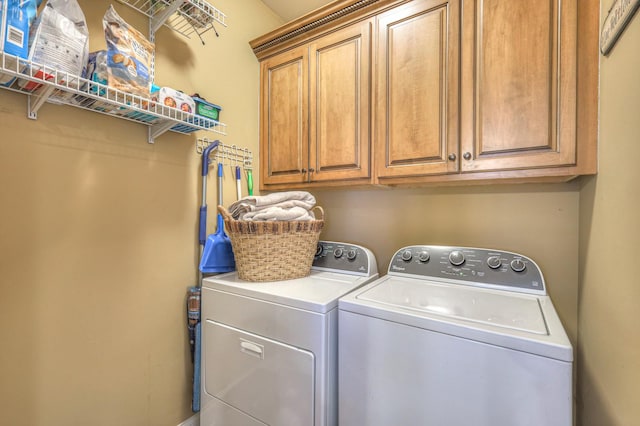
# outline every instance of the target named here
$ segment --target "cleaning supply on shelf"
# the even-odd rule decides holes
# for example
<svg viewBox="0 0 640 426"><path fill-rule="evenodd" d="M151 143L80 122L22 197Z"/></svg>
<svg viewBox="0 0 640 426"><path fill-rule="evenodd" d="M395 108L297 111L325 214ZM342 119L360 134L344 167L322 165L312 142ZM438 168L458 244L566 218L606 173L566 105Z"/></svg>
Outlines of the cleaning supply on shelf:
<svg viewBox="0 0 640 426"><path fill-rule="evenodd" d="M218 121L220 120L220 114L222 107L207 101L201 97L198 93L191 95L191 96L195 103L195 112L197 115Z"/></svg>
<svg viewBox="0 0 640 426"><path fill-rule="evenodd" d="M308 192L304 191L288 191L273 193L263 196L247 196L231 204L229 208L230 215L237 220L250 220L254 221L277 220L284 220L288 221L297 220L314 220L315 216L312 210L316 204L316 200L314 196Z"/></svg>

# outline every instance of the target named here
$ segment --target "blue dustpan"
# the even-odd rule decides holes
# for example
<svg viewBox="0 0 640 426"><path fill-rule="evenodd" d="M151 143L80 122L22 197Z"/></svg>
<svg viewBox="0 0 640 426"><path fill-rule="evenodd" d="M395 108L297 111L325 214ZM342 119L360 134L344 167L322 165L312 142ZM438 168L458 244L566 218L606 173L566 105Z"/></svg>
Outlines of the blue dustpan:
<svg viewBox="0 0 640 426"><path fill-rule="evenodd" d="M224 221L222 215L218 213L217 218L217 229L215 233L207 237L203 252L201 258L199 269L203 273L215 273L230 272L235 270L235 259L233 253L231 242L229 238L224 231ZM222 179L223 166L219 162L218 167L218 204L222 205L223 201L222 190L223 190Z"/></svg>
<svg viewBox="0 0 640 426"><path fill-rule="evenodd" d="M218 213L217 218L217 229L215 233L208 236L205 245L199 268L202 273L216 273L229 272L235 270L235 261L232 249L231 241L224 231L224 221L222 215Z"/></svg>

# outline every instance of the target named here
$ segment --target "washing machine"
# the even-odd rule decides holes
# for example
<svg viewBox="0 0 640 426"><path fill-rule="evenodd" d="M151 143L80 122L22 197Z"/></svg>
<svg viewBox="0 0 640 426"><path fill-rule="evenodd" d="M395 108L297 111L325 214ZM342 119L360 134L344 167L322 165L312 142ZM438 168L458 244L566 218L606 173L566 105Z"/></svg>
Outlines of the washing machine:
<svg viewBox="0 0 640 426"><path fill-rule="evenodd" d="M200 425L205 426L255 426L260 425L283 426L337 426L338 298L379 277L374 255L366 248L348 243L320 241L309 276L297 279L269 282L248 282L239 279L236 272L229 273L204 279L202 285L201 308L202 339L201 398Z"/></svg>
<svg viewBox="0 0 640 426"><path fill-rule="evenodd" d="M404 247L396 252L390 262L387 275L341 298L339 302L339 426L470 426L572 426L572 375L573 349L548 295L542 273L534 261L520 254L490 249L425 245Z"/></svg>

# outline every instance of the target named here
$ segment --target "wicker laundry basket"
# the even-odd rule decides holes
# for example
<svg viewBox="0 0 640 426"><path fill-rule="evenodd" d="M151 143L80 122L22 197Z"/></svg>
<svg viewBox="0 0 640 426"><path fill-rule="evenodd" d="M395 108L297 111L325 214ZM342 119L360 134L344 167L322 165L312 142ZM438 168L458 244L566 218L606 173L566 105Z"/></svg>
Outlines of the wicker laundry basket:
<svg viewBox="0 0 640 426"><path fill-rule="evenodd" d="M256 282L275 281L304 277L309 275L312 264L316 251L320 233L324 225L324 210L319 206L313 207L320 212L320 219L305 221L243 221L233 219L225 207L219 205L218 210L223 216L227 233L231 241L238 275L240 279Z"/></svg>

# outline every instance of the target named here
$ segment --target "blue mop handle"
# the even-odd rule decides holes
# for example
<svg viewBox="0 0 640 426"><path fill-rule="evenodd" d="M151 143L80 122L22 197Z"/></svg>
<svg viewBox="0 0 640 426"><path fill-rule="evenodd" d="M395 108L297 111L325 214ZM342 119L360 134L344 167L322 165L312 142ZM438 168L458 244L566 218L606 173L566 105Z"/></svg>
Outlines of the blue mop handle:
<svg viewBox="0 0 640 426"><path fill-rule="evenodd" d="M207 176L208 174L209 167L210 163L210 152L217 148L220 143L220 141L219 140L215 140L209 145L204 149L202 156L202 166L201 175L203 176Z"/></svg>
<svg viewBox="0 0 640 426"><path fill-rule="evenodd" d="M199 221L199 245L204 246L206 239L206 226L207 212L206 195L207 183L206 178L208 174L210 163L210 153L219 146L220 142L219 140L215 140L203 150L201 167L202 166L201 174L202 178L202 204L200 208Z"/></svg>
<svg viewBox="0 0 640 426"><path fill-rule="evenodd" d="M203 247L206 241L206 225L207 211L207 207L208 206L204 205L200 207L199 230L199 244Z"/></svg>

